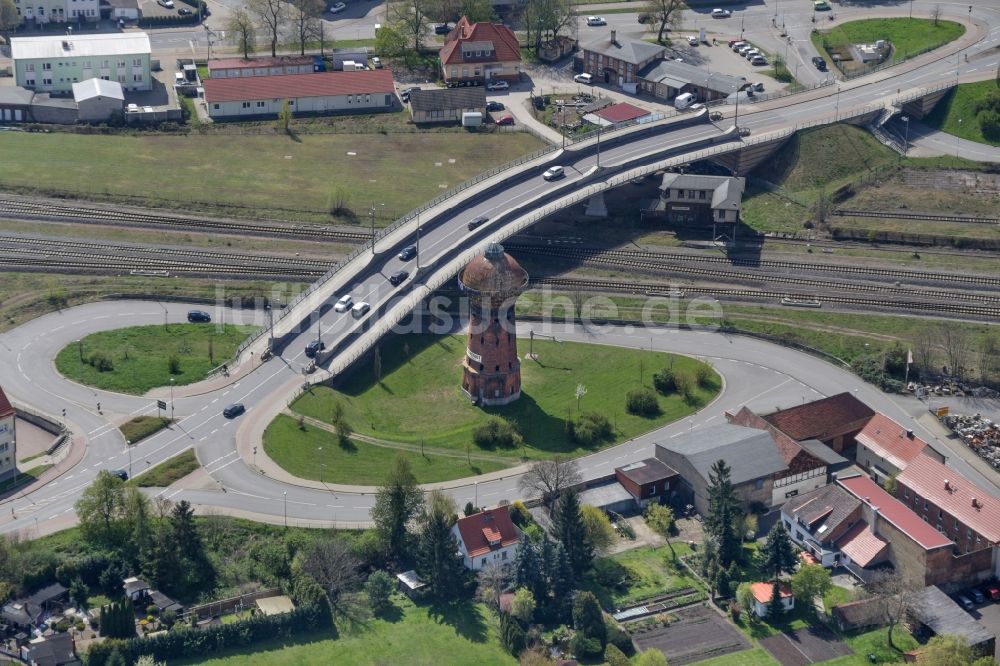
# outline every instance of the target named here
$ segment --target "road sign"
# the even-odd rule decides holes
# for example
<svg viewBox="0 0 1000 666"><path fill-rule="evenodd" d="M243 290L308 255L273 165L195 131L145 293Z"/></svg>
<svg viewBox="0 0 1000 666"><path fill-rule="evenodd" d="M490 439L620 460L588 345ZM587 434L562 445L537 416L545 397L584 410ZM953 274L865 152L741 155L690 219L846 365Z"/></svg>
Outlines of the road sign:
<svg viewBox="0 0 1000 666"><path fill-rule="evenodd" d="M163 410L167 409L167 405L166 401L161 400L157 400L157 405L158 409Z"/></svg>

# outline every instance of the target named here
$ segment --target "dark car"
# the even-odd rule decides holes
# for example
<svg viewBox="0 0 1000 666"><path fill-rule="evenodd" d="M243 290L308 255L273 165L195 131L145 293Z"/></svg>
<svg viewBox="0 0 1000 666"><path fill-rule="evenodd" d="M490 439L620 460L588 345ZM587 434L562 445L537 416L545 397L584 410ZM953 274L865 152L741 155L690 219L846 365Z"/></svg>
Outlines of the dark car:
<svg viewBox="0 0 1000 666"><path fill-rule="evenodd" d="M986 602L986 597L980 589L973 588L968 591L976 604L982 604Z"/></svg>
<svg viewBox="0 0 1000 666"><path fill-rule="evenodd" d="M452 29L449 25L445 24L440 24L435 26L434 30L435 34L440 35L445 35L449 33Z"/></svg>
<svg viewBox="0 0 1000 666"><path fill-rule="evenodd" d="M120 479L123 481L127 481L129 477L127 471L120 469L113 470L108 470L111 475Z"/></svg>
<svg viewBox="0 0 1000 666"><path fill-rule="evenodd" d="M411 93L422 89L419 87L409 87L402 90L400 95L402 102L409 102L410 97Z"/></svg>
<svg viewBox="0 0 1000 666"><path fill-rule="evenodd" d="M410 245L405 248L399 253L398 258L403 261L408 261L414 258L417 254L417 249L415 245Z"/></svg>
<svg viewBox="0 0 1000 666"><path fill-rule="evenodd" d="M822 57L816 56L812 58L812 62L816 68L820 71L827 71L827 63Z"/></svg>
<svg viewBox="0 0 1000 666"><path fill-rule="evenodd" d="M409 274L407 271L401 270L392 274L389 278L390 284L394 286L398 286L408 278Z"/></svg>
<svg viewBox="0 0 1000 666"><path fill-rule="evenodd" d="M310 358L315 357L318 352L325 350L325 344L322 340L316 339L317 340L312 340L306 345L305 350L305 355Z"/></svg>
<svg viewBox="0 0 1000 666"><path fill-rule="evenodd" d="M184 16L192 15L192 10L188 8L179 8L178 10L178 14Z"/></svg>
<svg viewBox="0 0 1000 666"><path fill-rule="evenodd" d="M486 105L486 110L489 112L497 111L501 111L505 110L505 105L502 103L494 101L489 101Z"/></svg>
<svg viewBox="0 0 1000 666"><path fill-rule="evenodd" d="M198 310L193 310L188 312L187 317L188 321L195 323L204 323L211 322L211 316L206 312Z"/></svg>
<svg viewBox="0 0 1000 666"><path fill-rule="evenodd" d="M246 411L245 406L241 403L235 403L227 406L223 411L223 415L227 418L234 418L242 414Z"/></svg>
<svg viewBox="0 0 1000 666"><path fill-rule="evenodd" d="M468 229L473 230L489 221L486 216L479 216L473 220L468 223Z"/></svg>

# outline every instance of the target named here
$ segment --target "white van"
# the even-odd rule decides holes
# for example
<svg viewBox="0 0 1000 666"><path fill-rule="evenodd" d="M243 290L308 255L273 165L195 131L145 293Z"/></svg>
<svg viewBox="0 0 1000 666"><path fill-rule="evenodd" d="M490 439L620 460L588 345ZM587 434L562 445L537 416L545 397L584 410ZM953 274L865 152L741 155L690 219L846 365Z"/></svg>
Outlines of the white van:
<svg viewBox="0 0 1000 666"><path fill-rule="evenodd" d="M674 105L677 110L682 110L687 108L697 101L697 97L692 93L684 93L675 97L674 101Z"/></svg>

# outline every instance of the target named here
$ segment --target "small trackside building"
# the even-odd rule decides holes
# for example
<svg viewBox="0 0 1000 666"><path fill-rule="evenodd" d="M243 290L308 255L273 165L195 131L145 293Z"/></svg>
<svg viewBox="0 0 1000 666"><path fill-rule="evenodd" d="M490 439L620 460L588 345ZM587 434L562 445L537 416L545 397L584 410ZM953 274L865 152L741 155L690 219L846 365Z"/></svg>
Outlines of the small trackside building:
<svg viewBox="0 0 1000 666"><path fill-rule="evenodd" d="M522 532L512 523L507 505L503 505L490 509L485 509L475 514L458 519L451 531L458 543L465 567L472 570L479 570L491 563L513 563L521 543Z"/></svg>
<svg viewBox="0 0 1000 666"><path fill-rule="evenodd" d="M276 117L287 99L293 114L368 113L390 111L397 108L397 104L391 71L387 69L347 72L324 72L320 73L211 79L204 81L205 98L210 118L217 120L229 120L244 117Z"/></svg>

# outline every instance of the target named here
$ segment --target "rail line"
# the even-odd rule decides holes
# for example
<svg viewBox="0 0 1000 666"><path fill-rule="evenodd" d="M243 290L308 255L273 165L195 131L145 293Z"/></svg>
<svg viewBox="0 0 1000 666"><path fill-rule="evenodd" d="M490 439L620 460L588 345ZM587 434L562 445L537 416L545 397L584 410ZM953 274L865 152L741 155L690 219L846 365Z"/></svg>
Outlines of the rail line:
<svg viewBox="0 0 1000 666"><path fill-rule="evenodd" d="M259 278L274 277L285 279L314 279L325 273L323 269L310 270L299 268L289 268L270 266L239 266L220 264L201 264L170 262L129 261L128 259L115 259L105 256L98 261L34 258L3 258L2 263L6 268L17 267L23 269L46 269L54 272L70 269L93 272L108 273L130 273L156 275L178 274Z"/></svg>
<svg viewBox="0 0 1000 666"><path fill-rule="evenodd" d="M1000 218L983 218L967 216L895 212L863 211L844 209L833 210L832 215L842 217L883 218L951 222L974 224L1000 224Z"/></svg>

